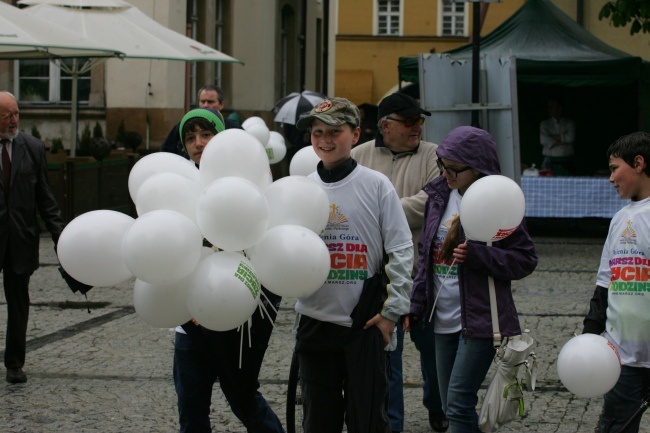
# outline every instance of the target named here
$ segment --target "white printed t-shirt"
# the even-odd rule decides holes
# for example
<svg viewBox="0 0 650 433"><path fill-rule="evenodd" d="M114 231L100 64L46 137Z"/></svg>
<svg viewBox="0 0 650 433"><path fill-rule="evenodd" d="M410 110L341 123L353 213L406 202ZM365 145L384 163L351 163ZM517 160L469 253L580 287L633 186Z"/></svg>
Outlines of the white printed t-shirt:
<svg viewBox="0 0 650 433"><path fill-rule="evenodd" d="M453 189L439 227L436 233L433 258L434 264L434 279L435 291L437 298L434 319L434 333L451 334L461 330L461 316L459 284L457 272L458 264L453 262L453 259L446 261L440 259L441 248L453 219L458 215L462 198L457 189Z"/></svg>
<svg viewBox="0 0 650 433"><path fill-rule="evenodd" d="M611 221L608 236L602 253L600 266L597 278L597 286L608 287L608 302L606 328L604 336L614 344L618 351L623 365L650 368L650 198L644 200L630 203L618 212Z"/></svg>
<svg viewBox="0 0 650 433"><path fill-rule="evenodd" d="M413 246L410 230L399 198L389 179L382 174L358 164L355 169L341 181L330 183L324 183L316 172L308 176L318 182L324 189L330 201L330 209L328 223L321 236L330 251L331 268L327 281L314 293L307 297L299 298L295 308L297 312L318 320L329 322L348 327L352 325L351 313L360 297L365 279L370 278L381 266L384 249L388 254Z"/></svg>

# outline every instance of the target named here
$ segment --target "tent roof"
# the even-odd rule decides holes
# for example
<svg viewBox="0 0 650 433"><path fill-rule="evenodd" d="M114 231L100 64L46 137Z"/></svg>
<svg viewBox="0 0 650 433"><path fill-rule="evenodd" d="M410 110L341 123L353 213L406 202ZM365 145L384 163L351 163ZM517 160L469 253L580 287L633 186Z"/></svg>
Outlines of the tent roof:
<svg viewBox="0 0 650 433"><path fill-rule="evenodd" d="M513 55L520 59L540 61L600 61L634 57L626 53L612 47L595 37L548 0L527 0L518 11L494 30L480 40L480 53L495 54L501 56ZM469 44L447 52L454 58L471 58L473 45Z"/></svg>
<svg viewBox="0 0 650 433"><path fill-rule="evenodd" d="M626 80L638 79L640 59L610 46L591 34L548 0L527 0L520 9L498 27L480 40L480 53L496 57L513 56L517 57L517 66L519 77L531 74L538 76L532 80L548 81L548 74L558 74L555 78L566 85L597 84L590 76L597 72L590 67L603 69L596 81L600 83L615 78ZM418 57L404 57L399 59L398 69L401 80L414 82L418 82ZM468 44L445 53L453 58L472 59L472 45ZM613 66L617 77L608 77Z"/></svg>

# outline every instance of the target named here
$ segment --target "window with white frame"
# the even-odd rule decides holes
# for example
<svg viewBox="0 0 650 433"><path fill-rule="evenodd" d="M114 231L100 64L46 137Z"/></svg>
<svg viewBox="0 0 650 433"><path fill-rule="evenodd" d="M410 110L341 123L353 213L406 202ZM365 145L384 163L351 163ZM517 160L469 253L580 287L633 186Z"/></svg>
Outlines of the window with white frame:
<svg viewBox="0 0 650 433"><path fill-rule="evenodd" d="M467 32L466 27L466 2L462 1L443 0L439 0L439 7L441 19L440 28L441 28L440 35L443 36L465 36Z"/></svg>
<svg viewBox="0 0 650 433"><path fill-rule="evenodd" d="M377 6L377 26L376 35L398 35L401 33L400 28L400 18L401 0L377 0L376 6Z"/></svg>
<svg viewBox="0 0 650 433"><path fill-rule="evenodd" d="M72 88L72 79L71 75L61 70L57 63L38 59L40 60L23 60L15 62L15 86L14 91L17 98L21 103L48 103L71 102ZM90 95L90 71L79 75L78 80L78 99L80 103L87 103ZM55 62L63 62L70 67L73 59L63 59Z"/></svg>

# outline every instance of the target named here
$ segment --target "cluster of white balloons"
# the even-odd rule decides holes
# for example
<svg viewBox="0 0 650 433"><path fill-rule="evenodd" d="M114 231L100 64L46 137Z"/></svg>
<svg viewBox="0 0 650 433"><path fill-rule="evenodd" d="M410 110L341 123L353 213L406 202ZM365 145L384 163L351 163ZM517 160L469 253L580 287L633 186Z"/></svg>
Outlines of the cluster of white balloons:
<svg viewBox="0 0 650 433"><path fill-rule="evenodd" d="M258 139L265 148L270 164L274 164L280 162L286 155L287 150L284 138L281 134L275 131L270 131L262 118L254 116L247 119L242 123L242 127L249 133Z"/></svg>
<svg viewBox="0 0 650 433"><path fill-rule="evenodd" d="M289 176L273 182L267 150L248 130L228 129L213 137L202 154L200 168L178 155L160 152L143 157L134 165L129 176L128 187L138 213L138 219L110 210L91 211L76 218L65 227L58 244L58 255L62 266L72 277L88 285L101 287L116 285L135 277L134 300L135 309L142 319L154 326L173 327L194 318L207 328L220 331L236 328L248 320L259 304L260 284L280 296L306 296L318 289L327 278L330 268L329 251L319 235L325 227L329 213L329 201L325 192L316 182L304 176ZM202 247L204 238L219 249Z"/></svg>

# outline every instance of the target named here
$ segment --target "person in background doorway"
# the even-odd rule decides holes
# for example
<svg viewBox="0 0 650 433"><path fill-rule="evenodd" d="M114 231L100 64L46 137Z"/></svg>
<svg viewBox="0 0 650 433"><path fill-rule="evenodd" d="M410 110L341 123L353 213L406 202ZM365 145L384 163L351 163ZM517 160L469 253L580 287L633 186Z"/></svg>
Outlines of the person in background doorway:
<svg viewBox="0 0 650 433"><path fill-rule="evenodd" d="M574 121L563 116L563 103L561 99L557 97L549 98L547 105L549 117L541 122L540 127L540 142L542 146L543 161L542 168L546 170L552 170L554 175L559 176L564 176L574 174L574 145L576 133L576 127Z"/></svg>

